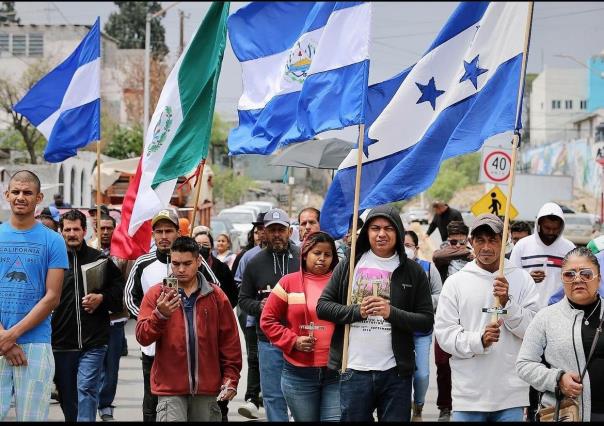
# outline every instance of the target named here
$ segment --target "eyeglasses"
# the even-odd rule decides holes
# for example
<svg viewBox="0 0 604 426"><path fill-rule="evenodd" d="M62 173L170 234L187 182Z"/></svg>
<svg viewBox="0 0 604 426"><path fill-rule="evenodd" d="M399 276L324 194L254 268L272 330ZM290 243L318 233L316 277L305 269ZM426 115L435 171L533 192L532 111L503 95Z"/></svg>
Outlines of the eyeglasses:
<svg viewBox="0 0 604 426"><path fill-rule="evenodd" d="M582 269L578 271L572 270L567 270L562 272L562 280L566 283L571 283L575 281L578 274L582 282L588 282L592 280L596 275L593 270L585 268L587 269Z"/></svg>
<svg viewBox="0 0 604 426"><path fill-rule="evenodd" d="M453 246L460 245L465 245L467 244L467 240L463 240L451 239L447 241L449 242L449 244Z"/></svg>
<svg viewBox="0 0 604 426"><path fill-rule="evenodd" d="M416 248L416 246L412 244L404 244L404 247L409 248Z"/></svg>

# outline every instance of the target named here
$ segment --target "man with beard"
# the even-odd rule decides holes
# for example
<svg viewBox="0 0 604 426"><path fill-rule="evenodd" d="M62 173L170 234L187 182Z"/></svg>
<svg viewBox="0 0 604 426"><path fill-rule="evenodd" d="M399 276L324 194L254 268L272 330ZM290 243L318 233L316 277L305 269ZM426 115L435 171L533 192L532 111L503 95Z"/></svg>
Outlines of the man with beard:
<svg viewBox="0 0 604 426"><path fill-rule="evenodd" d="M265 235L267 247L263 249L250 260L244 271L239 297L239 304L244 311L256 318L256 330L258 338L259 363L260 371L260 384L263 396L263 401L268 421L288 421L287 405L281 389L281 371L283 367L283 356L281 351L270 343L259 327L259 318L268 296L273 288L284 275L298 271L300 264L300 249L289 241L290 232L290 219L282 209L270 209L264 216Z"/></svg>
<svg viewBox="0 0 604 426"><path fill-rule="evenodd" d="M120 312L123 308L123 279L118 267L100 251L88 246L84 240L86 232L86 216L78 210L70 210L62 215L60 222L60 230L67 246L70 268L65 274L59 306L54 311L52 317L52 347L56 365L55 380L62 410L67 422L80 421L95 421L98 402L100 378L109 341L110 325L109 312ZM98 271L90 274L83 272L93 266Z"/></svg>
<svg viewBox="0 0 604 426"><path fill-rule="evenodd" d="M484 422L499 421L523 421L524 407L529 403L529 385L517 376L515 367L516 355L520 348L525 331L538 310L538 295L534 282L528 274L505 259L503 274L499 274L503 228L502 220L493 214L482 214L475 219L470 231L470 239L476 258L446 280L440 295L435 321L435 336L442 349L451 355L453 421L480 421ZM495 323L491 322L491 315L483 312L483 308L492 306L494 296L498 296L501 306L508 311Z"/></svg>
<svg viewBox="0 0 604 426"><path fill-rule="evenodd" d="M129 274L125 291L125 303L132 317L137 318L142 300L149 288L171 274L171 264L169 260L170 249L176 238L180 236L178 216L174 210L166 209L157 213L152 220L153 237L155 244L156 250L141 256L136 260ZM157 396L151 393L150 374L155 354L155 342L147 346L142 346L142 365L144 384L143 409L143 422L156 422Z"/></svg>
<svg viewBox="0 0 604 426"><path fill-rule="evenodd" d="M562 236L565 224L563 211L559 205L551 202L543 205L538 213L534 233L520 240L515 244L510 256L511 263L528 271L536 284L537 291L539 295L539 309L546 307L552 298L557 301L563 296L563 291L560 270L564 256L575 247L573 243ZM535 389L531 387L530 396L530 405L526 416L530 422L536 421L535 416L538 408L539 394Z"/></svg>

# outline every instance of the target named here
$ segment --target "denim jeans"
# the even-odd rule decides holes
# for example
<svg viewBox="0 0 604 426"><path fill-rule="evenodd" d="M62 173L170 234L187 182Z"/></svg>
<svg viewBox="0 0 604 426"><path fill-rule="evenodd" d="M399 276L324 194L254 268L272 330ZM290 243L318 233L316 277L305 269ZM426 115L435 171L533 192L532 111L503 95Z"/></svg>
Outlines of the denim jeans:
<svg viewBox="0 0 604 426"><path fill-rule="evenodd" d="M269 343L258 339L258 350L260 373L260 381L263 397L263 402L267 418L269 422L276 421L286 422L289 420L287 406L281 387L281 373L283 369L283 356L281 350Z"/></svg>
<svg viewBox="0 0 604 426"><path fill-rule="evenodd" d="M281 378L281 389L295 422L339 421L341 415L339 389L339 373L326 367L296 367L285 360Z"/></svg>
<svg viewBox="0 0 604 426"><path fill-rule="evenodd" d="M413 402L418 405L423 405L425 402L425 398L429 384L429 375L430 367L429 363L430 359L430 348L432 340L432 332L428 335L424 336L414 336L416 370L413 377Z"/></svg>
<svg viewBox="0 0 604 426"><path fill-rule="evenodd" d="M398 374L397 367L384 371L362 371L347 369L341 376L340 380L341 422L358 421L373 422L373 411L377 408L378 421L395 422L409 422L411 413L410 403L411 399L412 376L402 377Z"/></svg>
<svg viewBox="0 0 604 426"><path fill-rule="evenodd" d="M57 351L53 352L55 360L55 380L62 410L67 422L80 421L96 422L96 414L98 403L99 380L105 357L107 346L102 346L82 351Z"/></svg>
<svg viewBox="0 0 604 426"><path fill-rule="evenodd" d="M250 400L259 407L260 401L259 395L260 393L260 375L258 357L258 342L256 329L255 325L250 327L245 327L244 334L246 348L248 368L247 375L247 385L244 400Z"/></svg>
<svg viewBox="0 0 604 426"><path fill-rule="evenodd" d="M512 408L491 412L481 412L459 411L453 411L452 414L451 421L460 422L522 422L524 415L524 407L514 407Z"/></svg>
<svg viewBox="0 0 604 426"><path fill-rule="evenodd" d="M126 322L122 321L110 326L109 341L103 369L102 368L99 384L99 415L108 414L113 415L113 408L112 404L114 400L117 388L119 367L125 334L124 329Z"/></svg>

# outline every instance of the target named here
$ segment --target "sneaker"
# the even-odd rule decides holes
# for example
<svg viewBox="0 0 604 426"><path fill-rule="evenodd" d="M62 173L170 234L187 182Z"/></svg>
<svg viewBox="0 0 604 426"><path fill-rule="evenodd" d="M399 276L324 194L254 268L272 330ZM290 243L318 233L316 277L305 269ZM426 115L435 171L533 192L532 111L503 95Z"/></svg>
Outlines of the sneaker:
<svg viewBox="0 0 604 426"><path fill-rule="evenodd" d="M451 413L451 409L449 408L442 408L444 409L440 409L440 413L439 415L438 422L448 422L450 421Z"/></svg>
<svg viewBox="0 0 604 426"><path fill-rule="evenodd" d="M114 417L110 414L103 414L100 416L102 421L114 421Z"/></svg>
<svg viewBox="0 0 604 426"><path fill-rule="evenodd" d="M251 400L249 400L244 404L238 408L238 412L240 415L249 419L258 419L259 415L259 407L254 404Z"/></svg>
<svg viewBox="0 0 604 426"><path fill-rule="evenodd" d="M419 405L420 404L413 403L413 409L411 422L421 422L423 421L422 416L423 404Z"/></svg>

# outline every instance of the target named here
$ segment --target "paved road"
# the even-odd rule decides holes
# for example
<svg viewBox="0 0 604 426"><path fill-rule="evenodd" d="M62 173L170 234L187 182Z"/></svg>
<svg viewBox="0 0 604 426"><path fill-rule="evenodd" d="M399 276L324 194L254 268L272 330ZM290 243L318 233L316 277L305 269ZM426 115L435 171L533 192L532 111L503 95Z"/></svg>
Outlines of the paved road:
<svg viewBox="0 0 604 426"><path fill-rule="evenodd" d="M140 357L140 350L134 336L134 321L130 320L126 327L129 350L128 356L121 358L119 381L116 396L114 418L119 421L142 421L142 413L141 408L143 393L143 382ZM241 341L244 354L244 368L242 372L242 378L238 390L238 394L229 406L229 421L249 421L237 413L238 407L244 403L243 399L247 374L247 368L245 360L245 345L242 336ZM438 411L435 405L436 397L435 369L432 351L431 356L431 368L430 385L427 396L424 412L424 420L436 420L438 416ZM65 421L58 403L52 401L49 417L49 421ZM15 420L14 410L12 408L6 419L8 421ZM261 408L261 415L264 416L264 410Z"/></svg>

